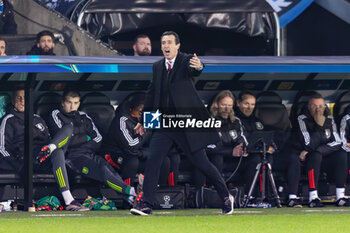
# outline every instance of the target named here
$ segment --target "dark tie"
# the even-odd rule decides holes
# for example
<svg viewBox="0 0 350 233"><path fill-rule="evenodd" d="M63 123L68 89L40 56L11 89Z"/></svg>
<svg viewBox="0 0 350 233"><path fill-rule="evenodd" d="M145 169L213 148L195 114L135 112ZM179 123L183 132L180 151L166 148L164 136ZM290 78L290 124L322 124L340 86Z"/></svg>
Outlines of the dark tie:
<svg viewBox="0 0 350 233"><path fill-rule="evenodd" d="M168 68L167 69L169 73L171 70L171 62L169 61L167 62Z"/></svg>

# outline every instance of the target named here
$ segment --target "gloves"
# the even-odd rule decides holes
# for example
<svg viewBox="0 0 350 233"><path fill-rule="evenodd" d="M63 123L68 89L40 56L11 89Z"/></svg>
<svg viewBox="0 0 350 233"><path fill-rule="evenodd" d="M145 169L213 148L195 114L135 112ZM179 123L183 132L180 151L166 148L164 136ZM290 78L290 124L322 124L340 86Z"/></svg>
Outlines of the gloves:
<svg viewBox="0 0 350 233"><path fill-rule="evenodd" d="M45 147L42 147L37 157L37 161L38 159L40 163L44 162L51 154L50 148L47 146L43 146Z"/></svg>

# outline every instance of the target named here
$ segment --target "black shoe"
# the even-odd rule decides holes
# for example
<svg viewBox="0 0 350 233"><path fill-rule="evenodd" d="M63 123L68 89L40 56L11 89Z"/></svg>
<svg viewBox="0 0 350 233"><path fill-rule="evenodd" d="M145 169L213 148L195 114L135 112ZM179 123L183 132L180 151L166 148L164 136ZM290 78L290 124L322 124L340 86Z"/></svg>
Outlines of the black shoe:
<svg viewBox="0 0 350 233"><path fill-rule="evenodd" d="M341 207L349 207L350 205L350 199L346 197L344 197L339 199L335 202L335 204L336 206Z"/></svg>
<svg viewBox="0 0 350 233"><path fill-rule="evenodd" d="M311 208L317 208L324 207L324 204L322 204L320 199L319 198L315 198L317 199L314 199L308 203L308 206Z"/></svg>
<svg viewBox="0 0 350 233"><path fill-rule="evenodd" d="M152 209L143 202L142 193L141 194L141 195L139 194L138 198L136 198L134 206L130 211L132 214L137 215L146 216L152 214Z"/></svg>
<svg viewBox="0 0 350 233"><path fill-rule="evenodd" d="M286 205L288 207L298 208L302 208L302 204L300 198L293 198L289 199Z"/></svg>
<svg viewBox="0 0 350 233"><path fill-rule="evenodd" d="M233 213L234 209L234 197L230 194L229 196L224 199L224 206L222 210L222 214L229 215L231 215Z"/></svg>

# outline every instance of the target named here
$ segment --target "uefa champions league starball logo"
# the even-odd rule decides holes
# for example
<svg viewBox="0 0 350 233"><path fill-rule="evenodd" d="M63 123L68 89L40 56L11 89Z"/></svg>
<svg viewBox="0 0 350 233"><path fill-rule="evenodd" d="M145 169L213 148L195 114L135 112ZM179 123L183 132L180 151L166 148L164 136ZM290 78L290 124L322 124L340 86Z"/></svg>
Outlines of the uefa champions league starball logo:
<svg viewBox="0 0 350 233"><path fill-rule="evenodd" d="M164 201L167 202L171 201L170 200L170 196L166 195L164 197Z"/></svg>

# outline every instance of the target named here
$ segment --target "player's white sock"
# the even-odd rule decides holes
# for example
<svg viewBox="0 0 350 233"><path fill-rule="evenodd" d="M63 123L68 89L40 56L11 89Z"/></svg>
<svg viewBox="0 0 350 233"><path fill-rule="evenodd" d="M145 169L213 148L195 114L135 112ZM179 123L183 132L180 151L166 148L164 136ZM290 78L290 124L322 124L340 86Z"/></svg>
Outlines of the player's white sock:
<svg viewBox="0 0 350 233"><path fill-rule="evenodd" d="M297 199L297 196L294 194L289 194L289 199Z"/></svg>
<svg viewBox="0 0 350 233"><path fill-rule="evenodd" d="M315 191L310 191L309 194L309 202L311 202L313 200L318 198L318 194L317 190L313 190Z"/></svg>
<svg viewBox="0 0 350 233"><path fill-rule="evenodd" d="M63 191L62 194L64 200L66 205L69 205L74 199L70 191L71 190L65 190L67 191Z"/></svg>
<svg viewBox="0 0 350 233"><path fill-rule="evenodd" d="M131 187L130 190L130 194L128 195L133 196L137 196L136 192L134 187Z"/></svg>
<svg viewBox="0 0 350 233"><path fill-rule="evenodd" d="M345 197L345 188L336 188L336 200L340 200L338 199Z"/></svg>
<svg viewBox="0 0 350 233"><path fill-rule="evenodd" d="M48 146L50 150L50 154L58 147L54 144L49 144Z"/></svg>

